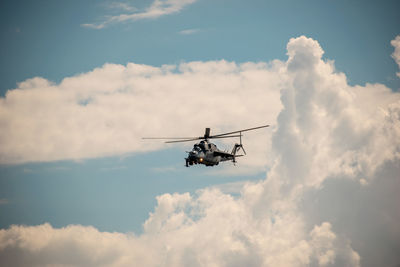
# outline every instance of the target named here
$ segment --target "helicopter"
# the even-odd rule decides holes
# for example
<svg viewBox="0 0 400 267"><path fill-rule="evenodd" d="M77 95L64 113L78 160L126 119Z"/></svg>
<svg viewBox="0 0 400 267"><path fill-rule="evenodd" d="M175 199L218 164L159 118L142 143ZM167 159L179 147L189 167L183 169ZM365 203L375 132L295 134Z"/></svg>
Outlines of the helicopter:
<svg viewBox="0 0 400 267"><path fill-rule="evenodd" d="M145 137L141 139L166 139L165 143L192 142L192 141L201 140L200 142L196 143L191 151L187 151L188 155L185 159L186 165L185 163L186 168L195 164L202 164L206 166L213 166L217 165L221 162L228 161L232 161L235 165L236 161L236 158L246 155L246 152L243 146L242 141L242 132L254 130L269 127L269 125L265 125L231 132L213 135L210 135L211 129L209 128L205 128L204 136L196 137ZM217 146L209 141L210 139L233 138L239 137L240 142L234 145L231 152L223 151L217 148ZM237 154L241 149L244 154Z"/></svg>

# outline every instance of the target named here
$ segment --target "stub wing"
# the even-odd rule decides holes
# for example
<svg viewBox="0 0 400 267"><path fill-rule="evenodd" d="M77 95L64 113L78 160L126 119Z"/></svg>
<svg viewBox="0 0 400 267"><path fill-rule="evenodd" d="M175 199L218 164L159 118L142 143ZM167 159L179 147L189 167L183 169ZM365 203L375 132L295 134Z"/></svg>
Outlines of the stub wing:
<svg viewBox="0 0 400 267"><path fill-rule="evenodd" d="M215 157L218 156L222 157L221 158L221 161L232 160L237 157L240 157L244 155L234 155L228 152L220 151L215 151L213 152Z"/></svg>

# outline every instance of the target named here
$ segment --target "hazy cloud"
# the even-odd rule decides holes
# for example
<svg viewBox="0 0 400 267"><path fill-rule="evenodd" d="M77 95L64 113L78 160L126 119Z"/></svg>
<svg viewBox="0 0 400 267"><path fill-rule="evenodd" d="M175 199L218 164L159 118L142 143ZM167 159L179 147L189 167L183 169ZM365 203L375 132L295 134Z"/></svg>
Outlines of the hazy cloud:
<svg viewBox="0 0 400 267"><path fill-rule="evenodd" d="M106 3L106 7L110 9L113 9L126 11L130 12L137 11L137 8L133 6L126 2L112 2L107 4Z"/></svg>
<svg viewBox="0 0 400 267"><path fill-rule="evenodd" d="M187 30L183 30L179 32L179 34L184 35L189 35L197 33L201 30L197 29L185 29Z"/></svg>
<svg viewBox="0 0 400 267"><path fill-rule="evenodd" d="M113 2L110 7L122 9L124 11L129 12L112 16L108 16L105 20L99 23L94 23L82 24L83 27L91 28L96 29L102 29L110 24L130 21L134 21L146 19L154 19L158 18L162 16L180 12L184 7L193 3L198 0L155 0L152 4L142 12L137 12L136 8L124 2Z"/></svg>
<svg viewBox="0 0 400 267"><path fill-rule="evenodd" d="M225 113L224 121L212 120L220 128L243 123L255 114L261 114L262 120L276 120L276 126L266 140L257 140L254 145L270 149L271 156L261 163L270 167L265 180L255 183L229 186L220 190L240 192L236 197L214 188L203 189L194 194L165 194L157 197L157 205L144 224L144 233L140 235L100 232L92 227L74 226L56 229L47 224L36 226L16 226L0 231L0 262L9 265L29 266L36 265L130 266L135 265L158 266L396 266L400 261L398 253L400 237L398 199L400 159L400 97L381 84L368 84L362 87L348 85L344 74L336 71L332 62L322 59L323 51L317 41L302 36L290 40L287 46L289 59L285 62L275 61L268 64L247 63L240 65L223 61L183 63L176 68L167 65L161 68L133 65L124 66L108 65L90 73L64 80L60 85L53 85L44 79L29 80L8 94L2 103L2 109L14 107L8 115L19 114L22 103L28 106L37 101L48 109L47 97L63 115L74 109L81 98L85 100L80 114L91 113L86 107L95 108L97 117L103 118L123 105L130 115L140 113L133 121L146 133L155 132L140 120L143 110L162 108L157 115L166 114L183 120L193 107L206 105L202 111L214 110L205 120L195 112L189 113L191 120L201 124L215 117L215 107L227 108L233 102L236 108ZM188 106L175 105L172 111L163 103L176 99L181 103L190 102ZM158 116L148 114L146 118L152 126L159 125ZM35 96L34 92L54 92L53 88L65 94ZM71 106L65 111L57 100L69 99ZM127 143L130 149L142 150L139 144ZM277 104L276 91L270 88L279 88L281 103ZM174 130L164 126L163 132L174 134ZM218 105L220 96L229 104ZM273 119L270 112L264 107L273 107ZM102 124L98 119L90 129ZM204 98L197 98L199 91L204 92ZM16 123L12 121L2 121L3 125ZM28 108L29 113L37 120L33 111ZM254 113L254 104L260 113ZM116 99L113 94L123 94Z"/></svg>
<svg viewBox="0 0 400 267"><path fill-rule="evenodd" d="M381 166L375 175L374 179L366 185L360 184L357 180L353 180L337 177L324 181L323 187L317 190L313 189L304 193L301 208L305 216L310 227L325 221L331 222L335 231L346 237L351 243L352 248L359 253L361 266L367 267L380 266L397 266L400 262L400 255L392 252L400 250L400 227L398 223L400 219L400 211L397 204L400 203L400 196L398 193L400 189L400 163L398 160L394 162L388 162Z"/></svg>
<svg viewBox="0 0 400 267"><path fill-rule="evenodd" d="M400 68L400 34L398 37L397 35L395 39L391 41L391 44L395 49L392 55L392 57L396 62L399 66ZM400 77L400 72L399 73L398 71L397 76Z"/></svg>

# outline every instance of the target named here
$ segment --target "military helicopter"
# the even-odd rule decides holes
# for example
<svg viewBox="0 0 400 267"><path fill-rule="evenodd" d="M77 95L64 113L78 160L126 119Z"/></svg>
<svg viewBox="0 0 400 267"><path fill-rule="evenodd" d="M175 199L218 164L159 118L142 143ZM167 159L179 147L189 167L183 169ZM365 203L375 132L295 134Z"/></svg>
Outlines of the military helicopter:
<svg viewBox="0 0 400 267"><path fill-rule="evenodd" d="M246 152L243 147L242 140L242 132L254 130L269 127L269 125L260 126L226 133L214 135L210 135L210 128L205 128L204 136L196 137L145 137L141 139L167 139L166 143L191 142L191 141L202 140L198 143L194 144L192 151L187 151L188 155L185 159L186 163L186 168L195 164L202 164L206 166L212 166L217 165L221 162L226 161L232 161L235 165L236 161L236 158L246 155ZM239 137L240 142L235 144L231 152L222 151L216 147L218 146L208 141L211 139L232 138L236 138ZM236 154L241 150L243 151L244 155L240 154L241 155Z"/></svg>

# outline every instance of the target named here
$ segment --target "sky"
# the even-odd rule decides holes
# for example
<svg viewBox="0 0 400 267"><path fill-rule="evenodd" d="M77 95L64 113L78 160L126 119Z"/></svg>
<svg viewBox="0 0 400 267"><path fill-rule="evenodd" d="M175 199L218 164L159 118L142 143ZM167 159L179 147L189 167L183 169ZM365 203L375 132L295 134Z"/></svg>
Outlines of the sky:
<svg viewBox="0 0 400 267"><path fill-rule="evenodd" d="M0 6L0 130L0 265L9 266L369 266L398 266L400 262L399 192L400 188L400 22L398 1L342 1L338 0L282 1L166 0L132 1L74 1L1 1ZM152 140L141 140L145 136L200 136L208 126L213 134L258 126L270 123L269 128L246 133L243 140L247 155L239 159L236 166L228 162L215 167L195 166L186 169L184 158L193 143L168 145ZM235 140L215 141L219 148L230 150Z"/></svg>

